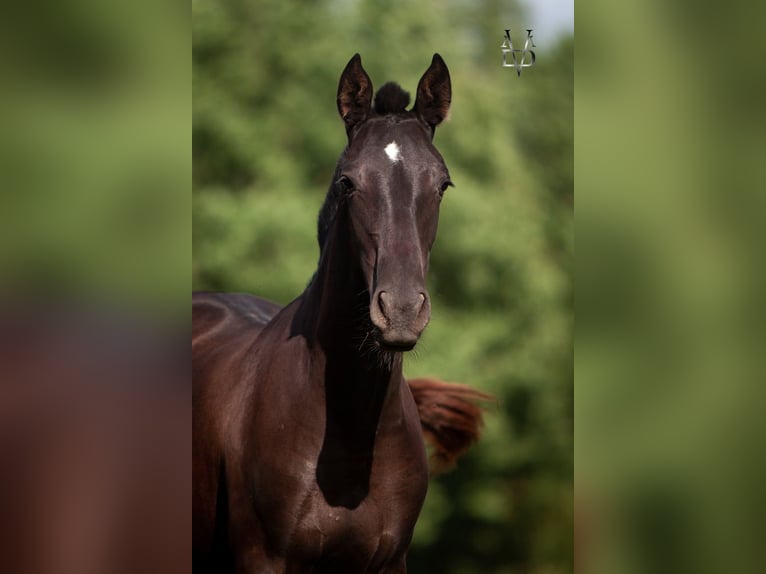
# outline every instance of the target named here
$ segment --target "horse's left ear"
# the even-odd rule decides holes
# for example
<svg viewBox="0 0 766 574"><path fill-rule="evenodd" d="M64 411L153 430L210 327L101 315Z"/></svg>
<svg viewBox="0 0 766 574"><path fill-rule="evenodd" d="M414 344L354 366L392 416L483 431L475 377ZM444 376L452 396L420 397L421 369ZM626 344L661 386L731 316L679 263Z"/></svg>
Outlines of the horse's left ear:
<svg viewBox="0 0 766 574"><path fill-rule="evenodd" d="M451 84L449 72L445 63L437 52L433 57L431 64L419 82L414 110L419 117L434 130L448 115L451 101Z"/></svg>

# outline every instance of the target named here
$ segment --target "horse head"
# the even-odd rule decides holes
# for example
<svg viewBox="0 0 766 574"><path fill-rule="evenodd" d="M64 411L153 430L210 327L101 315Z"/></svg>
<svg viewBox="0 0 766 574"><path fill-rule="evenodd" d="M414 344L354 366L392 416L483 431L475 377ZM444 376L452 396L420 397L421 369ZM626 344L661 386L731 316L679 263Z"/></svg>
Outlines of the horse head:
<svg viewBox="0 0 766 574"><path fill-rule="evenodd" d="M451 99L451 87L448 69L440 56L435 53L431 64L419 82L414 106L408 111L409 94L393 83L386 84L378 91L373 104L373 87L357 53L348 63L340 78L337 99L338 110L346 128L348 144L340 159L320 219L319 241L322 248L338 211L345 209L345 221L354 261L365 281L369 298L369 318L376 343L385 351L406 351L414 347L430 319L430 302L426 282L430 252L436 236L440 203L446 188L452 185L446 165L432 142L435 129L447 116Z"/></svg>

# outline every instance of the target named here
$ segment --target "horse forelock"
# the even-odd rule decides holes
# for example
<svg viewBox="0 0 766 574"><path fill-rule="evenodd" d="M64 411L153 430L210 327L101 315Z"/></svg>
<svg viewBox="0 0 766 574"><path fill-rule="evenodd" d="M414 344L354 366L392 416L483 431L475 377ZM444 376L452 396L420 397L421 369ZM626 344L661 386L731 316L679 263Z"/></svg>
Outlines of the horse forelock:
<svg viewBox="0 0 766 574"><path fill-rule="evenodd" d="M404 90L396 82L388 82L381 87L376 93L374 103L374 112L381 115L405 112L410 102L410 94Z"/></svg>

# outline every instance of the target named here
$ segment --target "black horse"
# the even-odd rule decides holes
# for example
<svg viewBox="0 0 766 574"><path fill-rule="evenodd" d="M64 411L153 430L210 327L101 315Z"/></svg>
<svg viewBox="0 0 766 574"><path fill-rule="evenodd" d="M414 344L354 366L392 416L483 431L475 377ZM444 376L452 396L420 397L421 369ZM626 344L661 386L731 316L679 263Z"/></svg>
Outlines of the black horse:
<svg viewBox="0 0 766 574"><path fill-rule="evenodd" d="M446 165L432 142L435 128L447 117L451 99L450 76L438 53L418 84L415 106L407 112L410 96L394 83L384 85L373 100L373 87L357 53L341 75L336 103L349 137L319 217L320 260L316 274L302 295L284 308L250 295L199 293L193 299L194 444L194 572L323 573L405 573L405 557L426 492L429 474L423 435L436 442L437 454L449 462L477 438L482 413L475 403L489 397L470 388L429 380L405 381L402 372L402 354L415 346L431 315L426 277L442 196L451 183Z"/></svg>

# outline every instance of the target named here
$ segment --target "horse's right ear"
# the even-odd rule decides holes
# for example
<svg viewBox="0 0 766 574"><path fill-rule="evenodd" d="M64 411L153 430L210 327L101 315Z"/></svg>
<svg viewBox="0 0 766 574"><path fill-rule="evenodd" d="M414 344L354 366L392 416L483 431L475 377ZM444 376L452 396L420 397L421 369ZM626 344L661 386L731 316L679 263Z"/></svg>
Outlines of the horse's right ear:
<svg viewBox="0 0 766 574"><path fill-rule="evenodd" d="M362 67L360 54L356 53L351 59L346 66L341 76L338 89L337 100L338 111L345 124L348 132L355 125L366 118L371 109L373 90L370 78Z"/></svg>

